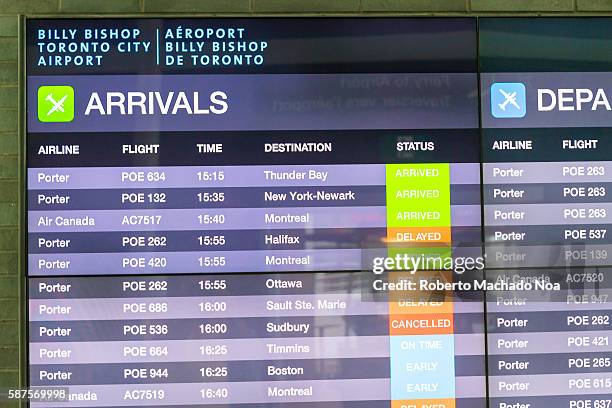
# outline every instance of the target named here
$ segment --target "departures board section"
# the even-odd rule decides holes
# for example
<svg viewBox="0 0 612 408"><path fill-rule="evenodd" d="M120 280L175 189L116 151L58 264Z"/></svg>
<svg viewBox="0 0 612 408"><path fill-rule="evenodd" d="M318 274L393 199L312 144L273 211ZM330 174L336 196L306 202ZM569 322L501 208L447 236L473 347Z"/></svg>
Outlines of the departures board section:
<svg viewBox="0 0 612 408"><path fill-rule="evenodd" d="M520 18L502 19L480 19L480 49L483 162L484 236L488 280L534 285L542 283L544 290L487 291L488 391L490 407L571 408L609 407L612 403L611 333L612 237L609 226L612 215L612 124L609 97L612 84L612 67L608 47L612 38L610 19L569 18L533 19Z"/></svg>
<svg viewBox="0 0 612 408"><path fill-rule="evenodd" d="M390 255L399 252L482 257L480 154L475 19L153 19L27 20L27 196L29 311L29 385L68 387L70 398L62 407L195 406L228 407L411 407L480 408L486 406L484 298L379 302L363 298L362 272L373 274L363 252ZM35 402L32 407L52 407L58 403Z"/></svg>

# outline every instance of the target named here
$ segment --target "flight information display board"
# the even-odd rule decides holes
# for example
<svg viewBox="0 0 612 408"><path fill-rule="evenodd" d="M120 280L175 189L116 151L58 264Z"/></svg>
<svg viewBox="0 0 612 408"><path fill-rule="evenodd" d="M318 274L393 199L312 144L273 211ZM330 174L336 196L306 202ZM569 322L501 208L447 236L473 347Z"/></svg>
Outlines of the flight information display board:
<svg viewBox="0 0 612 408"><path fill-rule="evenodd" d="M484 407L486 403L483 301L373 302L364 300L359 272L364 268L364 249L386 255L390 244L407 244L427 253L481 255L480 147L475 19L388 19L30 19L27 23L27 199L29 310L29 381L32 386L67 386L70 392L66 407L186 406L243 407ZM57 406L51 402L37 402L31 406Z"/></svg>
<svg viewBox="0 0 612 408"><path fill-rule="evenodd" d="M502 19L481 19L479 29L483 141L483 181L485 248L488 280L544 282L549 289L537 292L517 291L487 291L488 381L491 408L524 407L608 407L612 404L611 331L612 310L610 306L612 239L610 235L612 164L610 160L612 116L608 97L612 83L612 62L609 51L612 32L610 19L524 18Z"/></svg>

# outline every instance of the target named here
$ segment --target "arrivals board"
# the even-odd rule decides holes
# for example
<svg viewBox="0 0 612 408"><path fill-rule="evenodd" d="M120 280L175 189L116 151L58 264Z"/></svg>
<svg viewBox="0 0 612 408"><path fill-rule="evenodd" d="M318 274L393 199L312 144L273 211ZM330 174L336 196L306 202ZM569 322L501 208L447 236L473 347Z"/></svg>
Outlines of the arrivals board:
<svg viewBox="0 0 612 408"><path fill-rule="evenodd" d="M610 275L612 243L609 233L612 87L611 20L602 18L262 18L28 19L26 23L26 181L28 329L28 380L31 387L68 387L68 401L32 401L32 407L129 407L135 406L427 408L607 408L612 405ZM483 281L481 289L428 289L409 296L370 293L381 275L405 283L397 269L412 270L431 284L440 277L449 285ZM404 256L415 262L438 258L454 260L453 274L420 263L388 268L386 262ZM483 261L473 274L457 267L468 259Z"/></svg>
<svg viewBox="0 0 612 408"><path fill-rule="evenodd" d="M387 255L390 243L408 243L427 253L482 255L480 146L475 19L459 18L265 19L29 19L26 26L28 319L29 385L69 387L68 407L187 406L238 407L390 407L434 406L476 408L486 406L485 322L483 296L439 302L365 301L361 281L365 250ZM57 406L51 402L32 402L32 407Z"/></svg>

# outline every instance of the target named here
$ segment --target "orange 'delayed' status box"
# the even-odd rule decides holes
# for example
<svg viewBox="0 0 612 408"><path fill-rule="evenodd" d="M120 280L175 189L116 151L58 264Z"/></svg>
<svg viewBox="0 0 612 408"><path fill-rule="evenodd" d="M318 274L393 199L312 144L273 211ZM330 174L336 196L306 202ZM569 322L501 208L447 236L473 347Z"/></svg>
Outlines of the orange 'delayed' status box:
<svg viewBox="0 0 612 408"><path fill-rule="evenodd" d="M440 408L456 408L456 404L454 399L451 398L447 399L426 399L404 400L396 400L392 401L391 408L433 408L431 407Z"/></svg>
<svg viewBox="0 0 612 408"><path fill-rule="evenodd" d="M423 243L451 243L451 229L448 225L441 227L387 227L387 243L412 243L416 244Z"/></svg>
<svg viewBox="0 0 612 408"><path fill-rule="evenodd" d="M389 315L417 315L450 314L454 313L454 308L452 300L452 297L449 297L443 301L423 301L408 299L389 302Z"/></svg>

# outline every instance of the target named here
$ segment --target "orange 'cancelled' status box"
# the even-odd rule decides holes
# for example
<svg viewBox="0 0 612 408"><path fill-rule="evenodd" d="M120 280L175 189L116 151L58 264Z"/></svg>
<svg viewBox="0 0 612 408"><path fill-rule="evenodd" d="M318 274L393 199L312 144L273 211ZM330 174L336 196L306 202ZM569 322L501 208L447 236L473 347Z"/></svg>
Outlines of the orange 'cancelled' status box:
<svg viewBox="0 0 612 408"><path fill-rule="evenodd" d="M433 314L405 315L389 315L389 331L390 335L413 335L444 334L452 334L454 331L454 318L452 313L437 313Z"/></svg>

